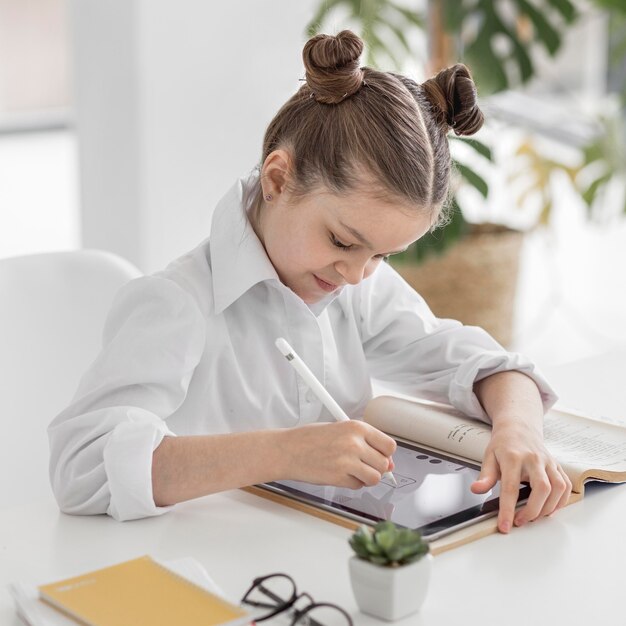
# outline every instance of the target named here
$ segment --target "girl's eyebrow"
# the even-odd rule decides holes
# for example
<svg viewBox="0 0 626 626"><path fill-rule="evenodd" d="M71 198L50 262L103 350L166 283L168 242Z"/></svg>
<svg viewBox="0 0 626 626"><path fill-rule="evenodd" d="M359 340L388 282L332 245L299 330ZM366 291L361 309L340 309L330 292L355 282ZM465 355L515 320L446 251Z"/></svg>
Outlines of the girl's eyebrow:
<svg viewBox="0 0 626 626"><path fill-rule="evenodd" d="M339 224L363 245L373 251L374 247L359 231L339 220ZM383 256L388 256L404 252L407 248L402 248L404 249L383 253Z"/></svg>
<svg viewBox="0 0 626 626"><path fill-rule="evenodd" d="M373 245L357 230L346 224L339 219L339 224L353 236L362 244L368 248L373 249Z"/></svg>

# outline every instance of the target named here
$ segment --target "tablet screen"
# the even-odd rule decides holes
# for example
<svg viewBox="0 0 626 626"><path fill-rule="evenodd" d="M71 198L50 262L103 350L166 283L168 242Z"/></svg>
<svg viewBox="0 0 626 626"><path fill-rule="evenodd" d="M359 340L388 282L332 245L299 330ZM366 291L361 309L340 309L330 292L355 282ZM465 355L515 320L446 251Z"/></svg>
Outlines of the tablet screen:
<svg viewBox="0 0 626 626"><path fill-rule="evenodd" d="M344 488L317 485L296 481L277 481L264 486L269 489L324 508L356 520L371 523L383 520L390 520L401 526L419 530L425 537L436 538L479 519L497 514L498 508L498 486L486 494L472 494L469 486L477 479L479 472L478 466L433 452L408 443L399 442L393 457L395 465L393 473L398 485L394 485L384 477L378 485L355 490ZM526 499L530 491L528 487L520 484L520 499Z"/></svg>

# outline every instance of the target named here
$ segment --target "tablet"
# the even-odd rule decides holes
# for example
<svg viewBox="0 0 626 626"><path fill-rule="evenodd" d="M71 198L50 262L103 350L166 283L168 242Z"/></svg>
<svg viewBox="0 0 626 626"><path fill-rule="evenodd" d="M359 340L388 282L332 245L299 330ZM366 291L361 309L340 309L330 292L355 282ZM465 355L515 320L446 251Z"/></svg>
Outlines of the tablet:
<svg viewBox="0 0 626 626"><path fill-rule="evenodd" d="M371 524L384 520L390 520L400 526L419 530L425 539L433 540L488 517L497 515L499 504L499 484L487 494L473 494L469 486L479 477L479 466L404 442L399 441L393 458L396 467L393 471L397 486L385 479L375 486L354 490L347 488L315 485L297 481L279 481L258 485L263 488L360 522ZM518 505L527 500L530 490L527 485L521 484Z"/></svg>

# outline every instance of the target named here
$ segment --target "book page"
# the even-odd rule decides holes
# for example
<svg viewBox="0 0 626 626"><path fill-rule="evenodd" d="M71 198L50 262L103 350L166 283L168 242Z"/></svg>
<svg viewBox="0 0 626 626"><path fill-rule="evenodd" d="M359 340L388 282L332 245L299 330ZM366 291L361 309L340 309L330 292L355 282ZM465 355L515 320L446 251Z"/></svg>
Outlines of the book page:
<svg viewBox="0 0 626 626"><path fill-rule="evenodd" d="M554 410L547 413L544 424L544 436L546 445L562 465L572 466L579 470L598 470L621 473L626 471L626 428L613 424L585 418L574 414Z"/></svg>
<svg viewBox="0 0 626 626"><path fill-rule="evenodd" d="M481 463L484 451L490 439L491 429L489 425L465 416L452 408L441 405L432 405L389 396L380 396L370 401L365 412L364 420L384 432L454 455Z"/></svg>

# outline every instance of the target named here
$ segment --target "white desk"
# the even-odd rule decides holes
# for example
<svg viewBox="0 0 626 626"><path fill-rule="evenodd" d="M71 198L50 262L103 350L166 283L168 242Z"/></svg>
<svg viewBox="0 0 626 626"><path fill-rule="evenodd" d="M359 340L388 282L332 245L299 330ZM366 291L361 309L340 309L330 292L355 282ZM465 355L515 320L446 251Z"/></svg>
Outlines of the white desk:
<svg viewBox="0 0 626 626"><path fill-rule="evenodd" d="M177 506L173 512L159 518L120 523L106 517L71 517L59 513L43 478L40 491L31 502L0 502L0 625L21 626L4 585L15 580L45 582L147 553L163 559L189 556L197 558L215 580L230 596L239 597L254 576L279 571L293 575L300 589L310 592L316 600L339 603L351 613L357 626L381 623L358 612L350 589L347 562L351 553L347 540L350 533L343 528L240 491L215 495ZM546 519L515 530L508 536L494 535L436 557L431 587L422 611L396 624L444 626L555 624L582 625L623 623L624 569L626 558L626 486L602 486L589 490L584 500ZM580 408L592 408L593 394L589 393L585 407L579 380L585 369L594 380L600 377L622 383L623 374L596 360L569 367ZM620 409L617 390L614 394L614 417ZM564 396L566 380L560 378L559 389ZM620 364L626 354L611 360Z"/></svg>

